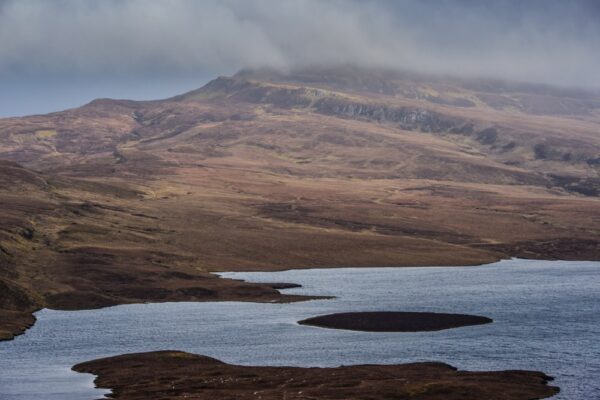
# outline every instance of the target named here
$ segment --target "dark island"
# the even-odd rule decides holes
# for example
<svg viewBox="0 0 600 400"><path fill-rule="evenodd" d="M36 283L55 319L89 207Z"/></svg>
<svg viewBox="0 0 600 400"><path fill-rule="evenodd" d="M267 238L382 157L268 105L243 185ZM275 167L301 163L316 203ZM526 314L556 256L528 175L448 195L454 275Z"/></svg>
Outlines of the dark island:
<svg viewBox="0 0 600 400"><path fill-rule="evenodd" d="M120 400L173 399L260 399L267 400L296 399L345 400L373 399L516 400L529 400L546 398L558 393L559 389L547 384L552 378L540 372L526 371L507 371L477 372L459 371L446 364L433 362L396 365L361 365L332 368L264 367L230 365L209 357L174 351L156 352L124 355L82 363L73 367L74 371L96 374L96 386L112 389L111 398Z"/></svg>
<svg viewBox="0 0 600 400"><path fill-rule="evenodd" d="M373 332L408 332L435 331L466 326L485 324L493 322L493 320L487 317L461 314L451 314L424 312L349 312L324 315L306 319L298 322L300 324L326 328L350 330Z"/></svg>
<svg viewBox="0 0 600 400"><path fill-rule="evenodd" d="M302 285L294 283L280 282L274 282L270 283L263 283L263 285L270 287L277 290L291 289L294 288L300 288L303 286Z"/></svg>

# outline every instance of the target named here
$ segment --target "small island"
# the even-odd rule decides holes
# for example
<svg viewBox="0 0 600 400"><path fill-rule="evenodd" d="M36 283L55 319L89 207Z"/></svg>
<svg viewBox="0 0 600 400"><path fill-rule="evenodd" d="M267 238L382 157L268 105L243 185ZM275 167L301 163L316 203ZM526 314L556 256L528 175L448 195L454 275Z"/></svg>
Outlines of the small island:
<svg viewBox="0 0 600 400"><path fill-rule="evenodd" d="M466 326L486 324L493 322L493 320L486 317L473 315L424 312L348 312L331 314L314 317L299 321L298 324L325 328L373 332L411 332L436 331Z"/></svg>
<svg viewBox="0 0 600 400"><path fill-rule="evenodd" d="M287 399L356 400L381 399L510 400L529 400L546 398L558 393L559 389L547 384L552 378L540 372L530 371L504 371L478 372L460 371L449 365L436 362L429 362L395 365L362 365L321 368L246 366L228 364L210 357L175 351L160 351L148 353L129 354L81 363L73 367L74 371L98 375L94 383L99 387L112 389L111 398L121 400L161 399L166 400L185 399L252 399L275 400Z"/></svg>

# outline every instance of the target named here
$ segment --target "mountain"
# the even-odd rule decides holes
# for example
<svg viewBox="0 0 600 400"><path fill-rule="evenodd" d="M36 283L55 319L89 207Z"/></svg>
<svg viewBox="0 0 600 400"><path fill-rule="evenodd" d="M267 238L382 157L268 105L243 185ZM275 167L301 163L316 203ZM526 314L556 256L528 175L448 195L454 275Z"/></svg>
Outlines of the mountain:
<svg viewBox="0 0 600 400"><path fill-rule="evenodd" d="M74 309L144 301L237 299L267 301L292 301L267 285L256 285L214 277L210 271L275 269L339 266L473 265L510 257L600 260L600 93L528 84L429 76L414 73L339 67L288 71L246 70L231 77L219 77L198 90L160 101L96 100L79 108L50 114L0 120L0 260L0 313L6 338L17 332L14 315L21 315L20 328L30 325L29 312L39 307Z"/></svg>

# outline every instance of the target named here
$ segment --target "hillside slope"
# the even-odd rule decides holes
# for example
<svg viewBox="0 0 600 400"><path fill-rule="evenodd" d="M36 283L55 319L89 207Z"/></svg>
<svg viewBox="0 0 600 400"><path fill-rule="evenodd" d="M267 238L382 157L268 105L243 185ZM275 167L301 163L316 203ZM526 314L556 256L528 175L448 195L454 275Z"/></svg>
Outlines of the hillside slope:
<svg viewBox="0 0 600 400"><path fill-rule="evenodd" d="M270 71L243 71L232 77L219 77L202 88L170 99L146 102L100 99L76 109L46 115L0 119L0 167L0 284L5 286L0 308L11 315L44 306L66 309L98 307L126 302L212 299L287 300L269 287L216 278L209 272L223 270L252 270L339 266L471 265L512 257L600 260L600 95L583 91L485 81L469 81L404 73L341 68L304 70L285 73ZM16 332L10 318L1 318L5 332Z"/></svg>

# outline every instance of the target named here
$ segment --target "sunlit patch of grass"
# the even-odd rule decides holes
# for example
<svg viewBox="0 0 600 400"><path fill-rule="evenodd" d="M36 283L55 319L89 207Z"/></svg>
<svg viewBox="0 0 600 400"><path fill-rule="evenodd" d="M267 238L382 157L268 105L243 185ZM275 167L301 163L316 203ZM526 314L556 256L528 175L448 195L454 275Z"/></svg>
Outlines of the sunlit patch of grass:
<svg viewBox="0 0 600 400"><path fill-rule="evenodd" d="M41 139L46 139L51 138L57 135L57 131L55 130L39 130L35 132L35 134L36 138Z"/></svg>

